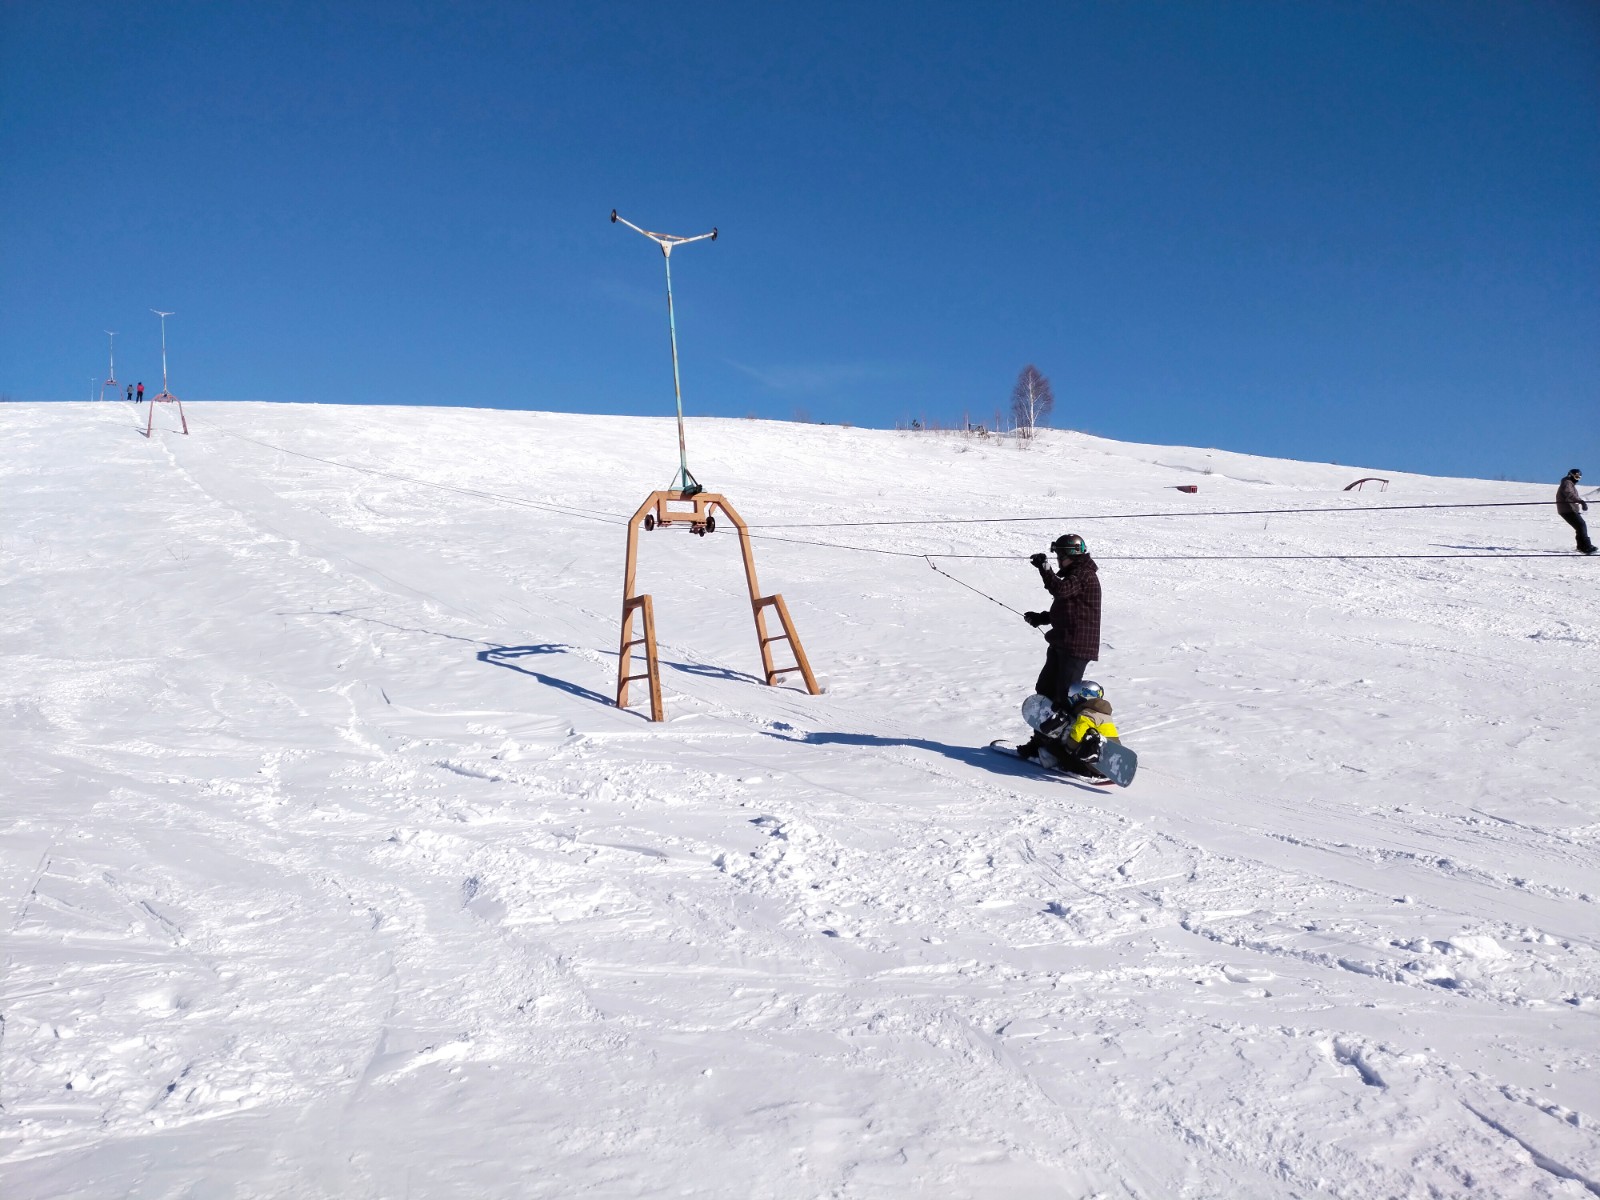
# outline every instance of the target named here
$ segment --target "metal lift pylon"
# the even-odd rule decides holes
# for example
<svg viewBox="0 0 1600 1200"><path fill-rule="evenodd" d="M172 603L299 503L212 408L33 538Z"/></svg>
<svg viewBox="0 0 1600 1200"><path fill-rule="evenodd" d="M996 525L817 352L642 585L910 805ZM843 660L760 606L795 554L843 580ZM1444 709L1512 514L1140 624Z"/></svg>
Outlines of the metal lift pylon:
<svg viewBox="0 0 1600 1200"><path fill-rule="evenodd" d="M635 593L639 532L688 524L692 533L703 537L716 529L716 511L722 511L738 531L746 577L766 683L774 686L783 675L800 672L811 695L820 693L782 595L761 596L748 527L724 496L707 492L688 470L670 266L673 248L701 240L716 241L718 230L689 237L647 231L611 212L611 223L620 223L655 242L663 253L666 275L667 304L681 466L671 489L653 492L629 520L618 670L617 707L627 709L630 683L642 679L648 681L652 722L664 718L652 596ZM772 647L778 641L788 641L796 665L782 668L775 664ZM783 632L770 635L765 617L769 607L776 613ZM634 649L643 646L645 671L634 673ZM635 616L642 618L641 636L634 637Z"/></svg>
<svg viewBox="0 0 1600 1200"><path fill-rule="evenodd" d="M100 401L105 402L105 393L107 388L116 389L119 385L118 381L115 376L114 363L114 339L117 331L105 331L110 338L109 353L109 365L108 376L101 386L100 395Z"/></svg>
<svg viewBox="0 0 1600 1200"><path fill-rule="evenodd" d="M165 341L165 317L176 314L170 311L150 310L160 318L161 328L163 383L161 392L150 399L148 403L147 428L145 432L147 439L152 436L155 407L156 403L173 403L177 405L180 417L182 434L188 435L187 423L182 404L176 396L170 393L168 381L166 342Z"/></svg>

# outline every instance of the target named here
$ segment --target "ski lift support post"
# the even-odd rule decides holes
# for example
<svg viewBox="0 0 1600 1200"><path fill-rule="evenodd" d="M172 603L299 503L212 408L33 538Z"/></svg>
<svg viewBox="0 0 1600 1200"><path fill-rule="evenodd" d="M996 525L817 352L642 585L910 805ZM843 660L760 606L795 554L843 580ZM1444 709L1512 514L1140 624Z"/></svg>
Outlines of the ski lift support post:
<svg viewBox="0 0 1600 1200"><path fill-rule="evenodd" d="M101 386L100 401L105 402L105 388L116 388L119 384L115 376L114 363L114 339L117 331L105 331L110 339L110 357L108 377Z"/></svg>
<svg viewBox="0 0 1600 1200"><path fill-rule="evenodd" d="M176 314L170 311L150 310L161 318L162 361L163 371L163 384L161 393L151 398L148 413L146 435L148 439L152 434L155 403L177 403L183 435L188 435L186 417L181 403L176 396L170 393L168 382L167 357L165 338L165 317Z"/></svg>
<svg viewBox="0 0 1600 1200"><path fill-rule="evenodd" d="M766 684L775 686L784 675L800 673L810 694L821 693L782 595L761 596L748 526L724 495L707 493L687 469L686 452L670 273L670 255L674 247L699 240L716 240L719 231L688 237L660 234L642 229L611 211L611 219L656 242L662 248L666 269L668 307L681 468L670 489L653 492L631 517L628 526L616 704L627 709L631 682L647 680L652 721L664 721L652 595L636 593L639 532L687 525L693 534L702 537L716 530L716 512L721 511L737 530ZM782 668L775 663L772 647L775 642L788 642L796 665ZM766 618L769 607L775 612L783 633L769 634ZM635 647L644 649L644 672L633 672ZM641 637L634 637L635 616L642 620Z"/></svg>
<svg viewBox="0 0 1600 1200"><path fill-rule="evenodd" d="M719 232L715 227L707 234L688 236L668 235L645 230L621 217L612 209L610 216L611 222L623 224L653 241L661 248L665 262L669 327L680 455L680 471L673 485L674 489L691 496L703 490L688 470L686 463L686 444L684 426L670 269L670 256L674 247L702 240L716 241Z"/></svg>

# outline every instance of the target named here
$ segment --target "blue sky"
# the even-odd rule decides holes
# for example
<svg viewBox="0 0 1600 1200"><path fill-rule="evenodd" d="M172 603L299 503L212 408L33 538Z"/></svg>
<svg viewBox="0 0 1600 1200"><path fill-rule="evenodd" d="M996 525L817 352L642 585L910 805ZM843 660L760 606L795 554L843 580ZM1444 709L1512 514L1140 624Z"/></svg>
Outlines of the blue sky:
<svg viewBox="0 0 1600 1200"><path fill-rule="evenodd" d="M1600 6L1591 1L946 3L773 5L36 3L0 2L0 393L19 399L85 399L116 328L119 379L160 381L157 308L168 309L173 391L186 398L432 403L664 414L673 408L659 252L607 218L612 208L649 229L722 235L673 257L687 411L876 424L993 414L1030 361L1055 384L1055 424L1109 436L1404 469L1552 481L1574 463L1600 474Z"/></svg>

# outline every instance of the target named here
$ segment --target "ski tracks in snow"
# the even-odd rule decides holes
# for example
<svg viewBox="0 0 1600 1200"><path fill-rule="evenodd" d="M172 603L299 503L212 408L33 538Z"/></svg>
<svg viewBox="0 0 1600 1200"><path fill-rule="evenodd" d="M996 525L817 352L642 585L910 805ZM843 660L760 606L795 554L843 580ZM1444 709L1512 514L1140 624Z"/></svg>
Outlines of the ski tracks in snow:
<svg viewBox="0 0 1600 1200"><path fill-rule="evenodd" d="M761 560L773 591L825 576L836 611L791 600L813 657L837 682L822 698L759 685L739 581L698 573L714 539L653 542L669 705L663 727L613 709L616 560L585 550L558 521L236 448L139 442L107 452L85 425L75 457L105 473L137 519L97 519L64 466L8 536L31 547L28 619L9 613L13 670L5 705L20 802L0 856L19 876L5 951L1 1166L28 1194L188 1194L200 1187L310 1196L477 1195L668 1194L692 1185L708 1195L1575 1196L1596 1191L1595 1072L1596 954L1593 817L1541 733L1474 708L1525 647L1539 704L1571 703L1569 655L1592 636L1522 581L1518 616L1485 617L1392 570L1346 568L1323 582L1247 566L1229 590L1197 577L1119 600L1115 696L1146 764L1133 790L1103 793L1040 777L983 751L985 722L1037 668L1033 641L982 634L957 659L916 631L957 626L955 600L878 564L798 547ZM469 484L527 454L513 442L458 450L440 474ZM1445 763L1417 702L1424 695L1465 746L1489 745L1492 756ZM611 471L610 458L554 420L552 459ZM1287 632L1226 613L1244 595L1306 618ZM113 570L121 590L96 608L72 573ZM1393 626L1350 625L1380 593ZM19 464L41 459L38 429L21 433ZM1377 737L1405 752L1377 763L1362 752ZM370 436L366 457L418 451Z"/></svg>

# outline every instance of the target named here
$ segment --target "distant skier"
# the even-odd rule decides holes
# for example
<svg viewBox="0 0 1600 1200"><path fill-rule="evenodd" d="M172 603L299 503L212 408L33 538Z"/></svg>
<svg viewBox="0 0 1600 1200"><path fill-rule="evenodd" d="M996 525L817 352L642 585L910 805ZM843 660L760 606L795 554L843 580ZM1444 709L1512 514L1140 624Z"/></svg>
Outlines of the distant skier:
<svg viewBox="0 0 1600 1200"><path fill-rule="evenodd" d="M133 402L133 384L128 384L126 391L126 398L127 402Z"/></svg>
<svg viewBox="0 0 1600 1200"><path fill-rule="evenodd" d="M144 388L141 380L137 385L137 403L142 403L144 399Z"/></svg>
<svg viewBox="0 0 1600 1200"><path fill-rule="evenodd" d="M1596 547L1589 537L1585 521L1579 511L1587 511L1588 503L1578 495L1577 483L1581 480L1581 469L1574 467L1564 476L1558 487L1556 505L1558 513L1576 532L1576 550L1589 556L1596 552Z"/></svg>
<svg viewBox="0 0 1600 1200"><path fill-rule="evenodd" d="M1049 547L1058 560L1056 569L1051 568L1044 553L1032 555L1030 560L1040 573L1041 581L1053 600L1048 612L1028 612L1023 615L1032 627L1049 626L1046 661L1033 690L1050 699L1061 711L1071 707L1070 687L1083 679L1088 663L1099 658L1102 595L1096 566L1082 537L1072 533L1057 538ZM1018 751L1026 758L1039 747L1038 733Z"/></svg>

